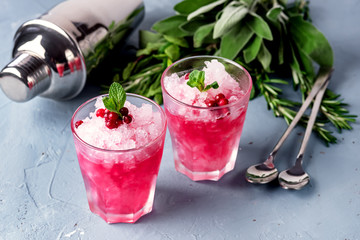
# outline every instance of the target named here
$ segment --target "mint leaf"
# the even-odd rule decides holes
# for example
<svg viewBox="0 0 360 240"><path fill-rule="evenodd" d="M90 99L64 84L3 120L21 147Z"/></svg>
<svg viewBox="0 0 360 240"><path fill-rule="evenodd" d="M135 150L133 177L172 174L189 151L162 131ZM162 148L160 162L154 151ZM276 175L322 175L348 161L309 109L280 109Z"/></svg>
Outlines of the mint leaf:
<svg viewBox="0 0 360 240"><path fill-rule="evenodd" d="M126 100L126 94L123 88L120 83L114 82L113 82L110 87L109 90L109 96L103 98L104 107L110 111L118 113L120 116L120 109L123 107Z"/></svg>
<svg viewBox="0 0 360 240"><path fill-rule="evenodd" d="M205 82L204 84L205 77L205 73L204 71L194 70L189 74L189 79L186 84L193 88L196 87L200 92L204 92L207 91L212 88L217 89L219 86L217 82L216 81L210 84L205 87Z"/></svg>
<svg viewBox="0 0 360 240"><path fill-rule="evenodd" d="M205 87L204 91L207 91L212 88L215 89L217 89L219 86L217 82L215 80L214 82L210 84Z"/></svg>
<svg viewBox="0 0 360 240"><path fill-rule="evenodd" d="M103 100L104 105L107 110L108 108L108 110L113 112L117 112L116 104L115 103L112 98L106 97L104 97Z"/></svg>
<svg viewBox="0 0 360 240"><path fill-rule="evenodd" d="M198 88L201 93L204 88L205 72L203 71L193 70L189 75L189 79L187 83L187 85L188 85L193 88L194 87Z"/></svg>

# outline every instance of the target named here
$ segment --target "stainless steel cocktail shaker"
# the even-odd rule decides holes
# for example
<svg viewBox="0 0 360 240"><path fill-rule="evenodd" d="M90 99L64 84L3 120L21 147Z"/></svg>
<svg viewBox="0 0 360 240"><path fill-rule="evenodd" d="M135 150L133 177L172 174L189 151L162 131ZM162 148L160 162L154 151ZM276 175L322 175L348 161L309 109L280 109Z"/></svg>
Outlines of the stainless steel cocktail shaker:
<svg viewBox="0 0 360 240"><path fill-rule="evenodd" d="M0 73L0 85L6 95L11 99L18 102L27 101L38 95L59 100L69 99L76 96L83 89L87 75L107 54L115 45L121 42L136 25L142 20L144 13L144 8L142 0L68 0L56 6L36 19L25 22L17 31L14 38L13 59Z"/></svg>

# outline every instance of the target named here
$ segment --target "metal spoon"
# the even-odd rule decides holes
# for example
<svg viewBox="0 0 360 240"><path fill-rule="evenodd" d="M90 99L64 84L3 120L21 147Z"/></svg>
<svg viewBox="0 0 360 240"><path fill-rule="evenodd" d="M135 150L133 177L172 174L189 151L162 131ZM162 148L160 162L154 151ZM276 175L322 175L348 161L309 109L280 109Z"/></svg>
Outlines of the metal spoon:
<svg viewBox="0 0 360 240"><path fill-rule="evenodd" d="M305 150L313 128L316 118L323 96L328 84L328 81L320 90L317 95L312 109L310 117L308 121L304 136L297 158L293 167L287 170L281 172L278 177L279 183L284 189L292 189L299 190L305 186L310 180L309 175L303 170L302 163L303 158Z"/></svg>
<svg viewBox="0 0 360 240"><path fill-rule="evenodd" d="M318 93L320 89L324 86L324 84L328 82L330 76L333 69L320 69L316 82L314 84L312 89L307 97L296 115L272 151L269 155L265 162L249 167L246 172L246 180L251 183L257 183L264 184L269 182L275 179L278 175L278 171L274 165L274 160L277 153L280 148L293 129L301 118L313 99Z"/></svg>

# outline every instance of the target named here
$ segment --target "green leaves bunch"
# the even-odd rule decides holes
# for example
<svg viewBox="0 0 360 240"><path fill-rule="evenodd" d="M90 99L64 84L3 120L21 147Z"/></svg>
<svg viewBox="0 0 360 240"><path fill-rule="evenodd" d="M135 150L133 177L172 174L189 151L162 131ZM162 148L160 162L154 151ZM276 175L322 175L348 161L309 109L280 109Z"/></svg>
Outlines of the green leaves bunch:
<svg viewBox="0 0 360 240"><path fill-rule="evenodd" d="M330 45L324 35L310 23L308 1L299 0L289 5L286 0L183 0L174 6L175 15L155 23L151 28L156 32L148 31L140 31L140 48L137 52L137 59L129 63L125 69L114 77L114 81L121 83L127 92L133 92L153 98L161 104L161 74L168 66L178 59L193 55L216 55L231 59L241 64L251 73L254 85L251 98L261 95L265 98L268 108L272 110L276 117L283 117L287 123L291 122L295 115L300 104L282 97L282 91L291 82L295 92L299 92L303 101L311 89L316 75L314 64L320 68L331 69L333 64L333 53ZM321 107L321 113L316 122L314 129L326 143L335 143L336 139L328 128L328 121L339 130L346 129L351 129L350 122L354 122L356 116L349 113L339 96L328 89L325 94ZM304 116L301 120L301 124L306 125L308 117Z"/></svg>

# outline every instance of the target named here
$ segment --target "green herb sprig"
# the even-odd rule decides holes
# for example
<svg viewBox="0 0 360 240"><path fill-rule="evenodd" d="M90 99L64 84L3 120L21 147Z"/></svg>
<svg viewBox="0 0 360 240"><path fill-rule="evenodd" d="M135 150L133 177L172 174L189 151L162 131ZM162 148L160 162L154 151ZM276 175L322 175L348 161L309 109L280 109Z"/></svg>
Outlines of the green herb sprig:
<svg viewBox="0 0 360 240"><path fill-rule="evenodd" d="M161 86L160 82L162 72L171 64L178 59L193 55L216 55L231 59L241 64L251 73L254 82L251 97L264 96L268 106L273 112L276 117L283 117L289 125L301 104L282 97L282 90L291 82L295 93L300 92L301 100L305 99L312 87L316 74L314 63L323 68L331 68L333 64L333 52L329 43L323 34L311 24L308 1L304 0L298 0L290 4L285 0L183 0L174 6L175 15L155 23L151 28L156 32L146 31L140 31L140 48L137 52L137 59L128 63L126 67L115 75L114 81L122 84L127 92L134 92L154 99L158 102L162 103ZM352 129L350 123L355 121L356 115L349 114L346 105L340 96L327 89L321 105L321 112L316 121L314 130L326 144L336 142L336 138L329 129L332 125L340 132L345 129ZM309 116L304 116L300 123L305 126Z"/></svg>
<svg viewBox="0 0 360 240"><path fill-rule="evenodd" d="M118 82L113 82L110 86L109 90L109 94L108 96L103 98L103 101L105 108L112 112L116 112L121 118L122 116L121 112L120 114L120 109L124 107L124 104L126 100L126 93L121 85L122 84L116 83Z"/></svg>
<svg viewBox="0 0 360 240"><path fill-rule="evenodd" d="M195 87L201 92L205 92L212 88L216 90L219 86L217 82L215 81L212 83L206 86L205 85L204 81L205 79L205 73L204 71L194 70L189 74L189 80L187 81L187 85L193 88Z"/></svg>

